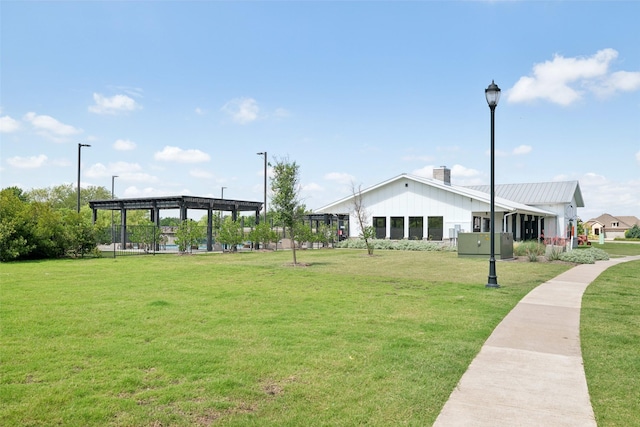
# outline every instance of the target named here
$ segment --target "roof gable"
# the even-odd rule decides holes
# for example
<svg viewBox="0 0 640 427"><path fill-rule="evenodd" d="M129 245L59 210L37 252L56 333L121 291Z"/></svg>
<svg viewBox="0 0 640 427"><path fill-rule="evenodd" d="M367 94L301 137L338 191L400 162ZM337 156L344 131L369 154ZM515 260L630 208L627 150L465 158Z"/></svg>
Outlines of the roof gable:
<svg viewBox="0 0 640 427"><path fill-rule="evenodd" d="M491 199L489 194L472 188L446 184L442 181L409 174L402 174L360 191L363 196L380 188L384 187L402 179L407 179L421 184L426 185L459 195L471 198L489 204ZM521 203L496 196L495 205L499 208L508 211L519 211L544 215L555 216L555 213ZM333 203L324 206L316 210L316 212L322 212L331 213L333 208L346 203L350 203L354 196L350 195Z"/></svg>

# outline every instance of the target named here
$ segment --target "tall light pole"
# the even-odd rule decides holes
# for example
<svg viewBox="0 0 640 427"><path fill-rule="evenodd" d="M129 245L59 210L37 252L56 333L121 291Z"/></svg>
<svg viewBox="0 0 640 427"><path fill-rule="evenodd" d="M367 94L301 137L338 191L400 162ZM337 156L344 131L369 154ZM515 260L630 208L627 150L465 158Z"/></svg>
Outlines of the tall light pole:
<svg viewBox="0 0 640 427"><path fill-rule="evenodd" d="M487 287L492 288L499 288L496 272L495 263L495 143L494 139L495 121L495 112L500 96L501 89L493 81L485 91L485 96L491 112L491 148L490 152L491 162L491 180L490 195L491 201L490 224L490 250L489 271Z"/></svg>
<svg viewBox="0 0 640 427"><path fill-rule="evenodd" d="M113 245L114 257L115 259L115 255L116 245L115 238L114 217L114 210L112 209L111 227L112 229L112 239ZM114 196L114 180L119 176L115 175L112 175L111 184L111 197L112 201L115 197Z"/></svg>
<svg viewBox="0 0 640 427"><path fill-rule="evenodd" d="M228 188L227 187L223 187L225 186L221 187L221 199L224 199L224 189Z"/></svg>
<svg viewBox="0 0 640 427"><path fill-rule="evenodd" d="M267 153L265 150L264 152L260 152L256 154L259 155L264 156L264 217L265 225L267 222Z"/></svg>
<svg viewBox="0 0 640 427"><path fill-rule="evenodd" d="M78 143L78 154L77 175L77 211L79 214L80 210L80 178L81 158L81 148L84 147L91 147L91 145Z"/></svg>

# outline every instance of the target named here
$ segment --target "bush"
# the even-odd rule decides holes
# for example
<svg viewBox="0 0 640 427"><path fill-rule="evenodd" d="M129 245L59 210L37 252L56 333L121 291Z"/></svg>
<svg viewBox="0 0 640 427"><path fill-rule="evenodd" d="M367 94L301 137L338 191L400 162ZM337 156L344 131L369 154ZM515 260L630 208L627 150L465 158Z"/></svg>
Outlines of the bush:
<svg viewBox="0 0 640 427"><path fill-rule="evenodd" d="M545 254L545 245L534 241L526 241L514 244L514 256L526 256L530 258L539 256Z"/></svg>
<svg viewBox="0 0 640 427"><path fill-rule="evenodd" d="M560 255L560 260L580 264L594 264L598 260L608 260L609 258L608 254L604 251L600 249L596 248L590 248L582 250L579 249L564 253Z"/></svg>
<svg viewBox="0 0 640 427"><path fill-rule="evenodd" d="M368 241L377 250L398 250L421 251L455 251L456 247L445 244L428 241L414 240L400 240L374 239ZM356 238L358 239L347 239L337 244L336 247L340 248L363 249L367 249L364 239Z"/></svg>
<svg viewBox="0 0 640 427"><path fill-rule="evenodd" d="M640 239L640 227L636 224L634 224L630 229L625 232L625 238L638 239Z"/></svg>

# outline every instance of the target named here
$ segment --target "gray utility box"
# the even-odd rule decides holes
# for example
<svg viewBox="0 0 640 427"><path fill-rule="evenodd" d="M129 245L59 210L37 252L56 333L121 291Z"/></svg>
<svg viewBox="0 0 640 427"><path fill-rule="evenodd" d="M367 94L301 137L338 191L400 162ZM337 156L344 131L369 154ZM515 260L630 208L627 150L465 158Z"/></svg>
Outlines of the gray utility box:
<svg viewBox="0 0 640 427"><path fill-rule="evenodd" d="M484 232L476 232L474 233L462 233L458 234L458 256L475 256L490 257L490 233ZM494 246L494 253L497 259L509 259L513 258L513 237L512 233L495 233Z"/></svg>

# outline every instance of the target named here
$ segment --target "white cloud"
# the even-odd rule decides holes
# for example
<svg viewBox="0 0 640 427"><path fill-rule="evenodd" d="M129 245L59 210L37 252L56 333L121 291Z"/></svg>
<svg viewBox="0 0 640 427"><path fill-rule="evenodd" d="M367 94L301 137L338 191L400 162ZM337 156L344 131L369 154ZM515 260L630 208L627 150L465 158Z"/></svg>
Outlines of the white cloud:
<svg viewBox="0 0 640 427"><path fill-rule="evenodd" d="M210 156L202 151L195 149L184 150L178 147L164 146L163 150L154 154L154 159L161 161L171 161L181 163L193 163L206 162L210 160Z"/></svg>
<svg viewBox="0 0 640 427"><path fill-rule="evenodd" d="M631 92L640 89L640 72L635 72L619 71L613 73L609 76L601 81L589 85L589 88L597 94L601 96L608 96L620 91Z"/></svg>
<svg viewBox="0 0 640 427"><path fill-rule="evenodd" d="M100 114L116 114L122 112L133 111L141 108L139 104L137 104L135 100L126 95L121 94L110 97L106 97L98 93L94 93L93 97L96 105L89 106L88 110L93 113Z"/></svg>
<svg viewBox="0 0 640 427"><path fill-rule="evenodd" d="M634 72L620 71L609 74L609 66L618 56L618 51L608 48L599 51L589 57L572 57L566 58L558 54L554 55L553 60L535 64L533 68L532 76L522 76L512 88L507 91L507 101L512 102L525 102L540 99L567 106L583 98L584 88L600 95L609 95L619 91L632 91L640 89L640 72Z"/></svg>
<svg viewBox="0 0 640 427"><path fill-rule="evenodd" d="M16 168L25 169L34 169L38 168L42 166L46 163L47 159L47 155L38 155L40 156L22 157L17 157L8 158L7 161L8 164Z"/></svg>
<svg viewBox="0 0 640 427"><path fill-rule="evenodd" d="M109 178L113 176L117 176L116 183L123 181L131 182L154 183L159 182L159 178L153 175L141 172L142 168L139 164L135 163L121 162L114 162L107 165L97 163L86 169L85 175L90 178L96 179L105 178Z"/></svg>
<svg viewBox="0 0 640 427"><path fill-rule="evenodd" d="M354 182L355 178L354 176L347 173L333 172L324 175L324 179L327 180L336 182L340 184L348 184L352 182Z"/></svg>
<svg viewBox="0 0 640 427"><path fill-rule="evenodd" d="M58 142L62 142L66 141L68 137L82 133L82 129L78 129L72 126L64 124L52 117L47 115L38 115L33 112L29 112L22 118L29 123L35 128L37 133Z"/></svg>
<svg viewBox="0 0 640 427"><path fill-rule="evenodd" d="M194 110L197 115L203 115L205 114L205 110L202 109L198 107L196 108L194 109L196 110Z"/></svg>
<svg viewBox="0 0 640 427"><path fill-rule="evenodd" d="M465 167L461 165L457 164L452 167L451 172L452 177L457 177L470 178L481 177L481 172L475 169Z"/></svg>
<svg viewBox="0 0 640 427"><path fill-rule="evenodd" d="M636 215L640 210L640 194L636 191L640 186L640 179L625 181L613 181L602 175L594 173L587 173L579 178L579 182L585 203L585 208L579 208L578 213L582 220L586 221L607 212L615 216Z"/></svg>
<svg viewBox="0 0 640 427"><path fill-rule="evenodd" d="M311 193L314 192L320 192L324 191L324 188L321 186L315 183L308 183L310 184L303 185L302 188L303 191Z"/></svg>
<svg viewBox="0 0 640 427"><path fill-rule="evenodd" d="M131 179L134 173L138 172L143 169L139 164L126 162L117 162L104 165L101 163L97 163L87 168L85 174L87 177L94 178L111 177L112 175L116 175L120 178L125 179Z"/></svg>
<svg viewBox="0 0 640 427"><path fill-rule="evenodd" d="M9 133L17 131L20 127L20 123L16 120L12 118L9 116L2 116L4 117L0 117L0 133Z"/></svg>
<svg viewBox="0 0 640 427"><path fill-rule="evenodd" d="M516 155L522 155L530 153L532 151L532 147L528 145L521 145L513 149L513 154Z"/></svg>
<svg viewBox="0 0 640 427"><path fill-rule="evenodd" d="M120 151L128 151L133 150L136 148L136 144L132 141L127 139L119 139L114 142L113 147L115 150Z"/></svg>
<svg viewBox="0 0 640 427"><path fill-rule="evenodd" d="M176 194L176 191L171 190L154 188L155 187L138 188L135 186L128 186L122 193L125 198L153 197L172 196ZM188 194L188 191L183 191L179 194Z"/></svg>
<svg viewBox="0 0 640 427"><path fill-rule="evenodd" d="M221 110L231 116L233 121L240 124L248 124L258 119L260 111L256 100L252 98L236 98L226 103Z"/></svg>
<svg viewBox="0 0 640 427"><path fill-rule="evenodd" d="M432 178L433 176L433 172L434 166L432 165L428 165L424 167L423 168L417 169L411 172L414 175L420 176L428 178Z"/></svg>
<svg viewBox="0 0 640 427"><path fill-rule="evenodd" d="M210 179L214 177L214 175L209 171L204 170L200 169L194 169L189 172L190 176L197 178Z"/></svg>

